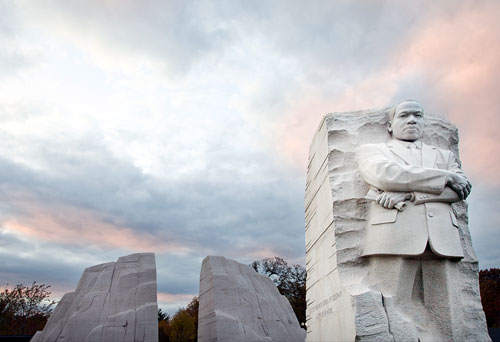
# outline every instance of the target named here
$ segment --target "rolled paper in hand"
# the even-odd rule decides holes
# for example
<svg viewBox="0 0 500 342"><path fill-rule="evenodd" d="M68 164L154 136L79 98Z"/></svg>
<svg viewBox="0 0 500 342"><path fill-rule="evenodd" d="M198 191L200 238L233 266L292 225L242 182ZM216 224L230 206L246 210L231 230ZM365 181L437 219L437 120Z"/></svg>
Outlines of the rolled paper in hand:
<svg viewBox="0 0 500 342"><path fill-rule="evenodd" d="M402 202L398 202L394 207L396 209L401 212L405 210L406 208L406 201L400 201ZM369 192L365 197L365 199L369 200L376 201L376 200L378 196L374 196Z"/></svg>

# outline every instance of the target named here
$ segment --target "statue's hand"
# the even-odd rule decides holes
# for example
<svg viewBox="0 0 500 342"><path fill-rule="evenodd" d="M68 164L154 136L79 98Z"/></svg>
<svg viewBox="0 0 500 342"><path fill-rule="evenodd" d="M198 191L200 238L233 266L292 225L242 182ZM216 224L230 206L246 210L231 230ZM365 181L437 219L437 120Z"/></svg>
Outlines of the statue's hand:
<svg viewBox="0 0 500 342"><path fill-rule="evenodd" d="M375 200L378 204L387 209L392 209L399 203L411 199L411 193L405 192L383 192Z"/></svg>
<svg viewBox="0 0 500 342"><path fill-rule="evenodd" d="M459 175L454 173L450 173L448 177L446 185L450 187L452 190L456 192L461 200L463 200L467 198L470 193L472 185L471 184L467 179Z"/></svg>

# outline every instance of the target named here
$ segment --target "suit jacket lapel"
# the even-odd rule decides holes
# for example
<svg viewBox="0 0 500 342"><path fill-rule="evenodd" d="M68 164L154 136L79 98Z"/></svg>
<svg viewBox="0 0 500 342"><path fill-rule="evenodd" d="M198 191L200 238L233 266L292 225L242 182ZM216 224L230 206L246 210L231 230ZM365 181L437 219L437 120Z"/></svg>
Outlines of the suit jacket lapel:
<svg viewBox="0 0 500 342"><path fill-rule="evenodd" d="M401 159L409 165L418 165L420 164L414 157L409 149L400 144L395 141L391 140L391 141L387 142L387 146L388 146L390 151Z"/></svg>
<svg viewBox="0 0 500 342"><path fill-rule="evenodd" d="M435 164L437 151L435 147L424 144L422 144L422 163L423 167L429 168L433 168Z"/></svg>

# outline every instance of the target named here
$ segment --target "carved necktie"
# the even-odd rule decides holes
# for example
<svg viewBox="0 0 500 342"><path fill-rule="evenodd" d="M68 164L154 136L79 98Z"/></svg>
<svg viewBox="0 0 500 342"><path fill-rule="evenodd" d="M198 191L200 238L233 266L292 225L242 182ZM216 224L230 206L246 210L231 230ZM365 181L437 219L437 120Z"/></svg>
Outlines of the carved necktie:
<svg viewBox="0 0 500 342"><path fill-rule="evenodd" d="M422 165L422 161L421 150L415 143L411 143L407 145L410 150L412 155L418 163L418 167Z"/></svg>

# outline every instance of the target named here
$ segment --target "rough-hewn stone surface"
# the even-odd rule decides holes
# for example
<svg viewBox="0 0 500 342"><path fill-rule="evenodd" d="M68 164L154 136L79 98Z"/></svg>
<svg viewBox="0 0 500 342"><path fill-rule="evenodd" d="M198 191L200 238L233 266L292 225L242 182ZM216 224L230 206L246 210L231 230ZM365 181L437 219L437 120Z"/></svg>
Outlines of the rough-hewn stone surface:
<svg viewBox="0 0 500 342"><path fill-rule="evenodd" d="M157 291L155 258L153 253L142 253L120 257L117 262L106 263L86 268L75 291L65 294L55 309L43 331L39 331L33 338L32 342L50 342L54 341L75 342L104 342L139 341L158 342L157 311Z"/></svg>
<svg viewBox="0 0 500 342"><path fill-rule="evenodd" d="M258 342L262 341L271 342L303 342L305 338L305 330L300 327L297 319L287 299L281 295L272 281L266 276L259 274L251 267L220 256L208 256L203 260L200 278L198 342Z"/></svg>
<svg viewBox="0 0 500 342"><path fill-rule="evenodd" d="M414 325L407 316L401 315L394 309L393 299L370 289L365 282L369 268L369 258L361 256L363 247L369 202L364 198L369 188L359 173L356 161L356 149L362 144L386 142L389 138L386 125L389 108L326 115L321 123L310 147L309 162L305 198L306 230L307 303L308 341L387 341L416 340L417 332ZM453 292L448 294L454 304L451 310L454 321L461 324L451 324L449 340L474 341L488 341L488 336L479 295L478 278L478 263L472 247L470 235L467 224L467 202L453 203L453 210L458 220L461 243L465 257L454 265L449 277L453 280ZM452 151L458 156L458 135L456 127L448 121L438 116L426 113L426 122L424 143ZM437 316L440 312L440 302L435 302ZM419 336L425 336L426 332L419 331Z"/></svg>

